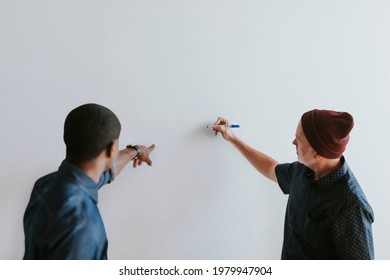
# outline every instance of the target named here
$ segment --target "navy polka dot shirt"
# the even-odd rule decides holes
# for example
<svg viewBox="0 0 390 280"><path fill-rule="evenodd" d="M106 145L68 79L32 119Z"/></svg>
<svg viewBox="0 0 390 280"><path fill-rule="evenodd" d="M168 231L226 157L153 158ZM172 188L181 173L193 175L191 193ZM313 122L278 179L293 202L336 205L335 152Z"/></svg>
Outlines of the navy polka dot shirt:
<svg viewBox="0 0 390 280"><path fill-rule="evenodd" d="M289 195L285 219L284 239L281 259L374 259L374 250L371 224L374 220L374 214L360 186L343 157L341 167L337 170L319 180L314 180L314 172L299 162L278 165L275 170L279 186L284 193Z"/></svg>

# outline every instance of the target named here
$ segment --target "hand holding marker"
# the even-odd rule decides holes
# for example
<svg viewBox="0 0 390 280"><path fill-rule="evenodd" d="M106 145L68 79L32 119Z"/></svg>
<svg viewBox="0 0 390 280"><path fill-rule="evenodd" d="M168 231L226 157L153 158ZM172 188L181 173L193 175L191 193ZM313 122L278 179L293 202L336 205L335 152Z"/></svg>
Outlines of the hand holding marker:
<svg viewBox="0 0 390 280"><path fill-rule="evenodd" d="M213 128L213 126L222 126L230 128L238 128L241 126L237 124L232 124L230 125L207 125L207 128Z"/></svg>
<svg viewBox="0 0 390 280"><path fill-rule="evenodd" d="M238 128L241 126L237 124L229 124L228 120L225 119L221 117L219 117L216 122L212 125L207 126L208 128L212 128L212 131L213 129L215 135L217 135L219 131L220 132L225 140L230 141L234 138L234 135L230 128Z"/></svg>

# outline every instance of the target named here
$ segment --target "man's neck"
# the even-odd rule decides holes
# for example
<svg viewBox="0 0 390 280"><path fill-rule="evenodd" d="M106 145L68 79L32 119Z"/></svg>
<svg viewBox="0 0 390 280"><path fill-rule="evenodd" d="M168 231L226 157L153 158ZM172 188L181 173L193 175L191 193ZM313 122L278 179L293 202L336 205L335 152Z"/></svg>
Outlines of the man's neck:
<svg viewBox="0 0 390 280"><path fill-rule="evenodd" d="M324 177L328 175L334 171L340 168L342 164L342 160L340 158L338 159L327 159L323 158L319 161L318 161L316 165L311 168L314 171L315 175L315 180L319 180Z"/></svg>
<svg viewBox="0 0 390 280"><path fill-rule="evenodd" d="M99 180L102 174L105 170L104 169L104 165L98 161L96 160L90 160L92 161L78 163L76 162L69 162L72 164L78 167L79 168L89 177L95 182L99 182Z"/></svg>

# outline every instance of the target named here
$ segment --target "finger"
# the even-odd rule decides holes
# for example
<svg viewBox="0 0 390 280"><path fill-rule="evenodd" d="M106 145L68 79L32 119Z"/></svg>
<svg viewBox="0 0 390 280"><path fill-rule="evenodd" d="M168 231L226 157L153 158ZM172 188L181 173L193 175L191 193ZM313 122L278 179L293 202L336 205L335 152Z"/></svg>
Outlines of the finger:
<svg viewBox="0 0 390 280"><path fill-rule="evenodd" d="M228 120L224 118L220 117L218 117L217 121L213 124L216 125L226 125L228 124Z"/></svg>
<svg viewBox="0 0 390 280"><path fill-rule="evenodd" d="M225 130L225 129L224 125L213 125L212 128L215 132L224 132Z"/></svg>
<svg viewBox="0 0 390 280"><path fill-rule="evenodd" d="M214 134L216 137L219 132L222 133L222 127L219 125L213 125L212 128L214 132Z"/></svg>
<svg viewBox="0 0 390 280"><path fill-rule="evenodd" d="M133 162L133 168L136 168L137 166L137 160L136 158Z"/></svg>
<svg viewBox="0 0 390 280"><path fill-rule="evenodd" d="M156 147L154 143L153 146L152 144L149 148L150 151L153 151L155 148Z"/></svg>
<svg viewBox="0 0 390 280"><path fill-rule="evenodd" d="M220 131L221 129L221 125L213 125L211 128L214 130Z"/></svg>
<svg viewBox="0 0 390 280"><path fill-rule="evenodd" d="M138 162L138 166L141 166L143 161L139 160Z"/></svg>
<svg viewBox="0 0 390 280"><path fill-rule="evenodd" d="M214 124L215 125L219 125L221 121L222 118L220 117L218 117Z"/></svg>

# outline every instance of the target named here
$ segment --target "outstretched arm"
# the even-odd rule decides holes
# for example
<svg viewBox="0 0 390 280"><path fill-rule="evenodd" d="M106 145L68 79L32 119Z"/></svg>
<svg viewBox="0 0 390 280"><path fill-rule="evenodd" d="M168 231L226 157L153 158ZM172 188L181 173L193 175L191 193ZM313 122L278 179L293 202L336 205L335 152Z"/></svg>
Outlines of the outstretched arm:
<svg viewBox="0 0 390 280"><path fill-rule="evenodd" d="M143 162L145 162L150 166L152 166L152 162L150 158L150 153L155 149L155 145L154 144L149 147L146 147L142 145L131 146L135 148L131 148L130 146L120 151L118 157L116 161L116 177L120 173L125 166L132 160L133 160L133 167L135 168L138 166L142 165ZM139 153L137 149L137 147L139 149Z"/></svg>
<svg viewBox="0 0 390 280"><path fill-rule="evenodd" d="M272 158L261 152L256 150L245 143L240 139L234 135L232 131L227 125L229 124L227 120L221 117L219 117L212 128L216 134L221 133L225 140L233 144L248 161L263 175L273 181L277 183L277 180L275 172L275 168L278 163Z"/></svg>

